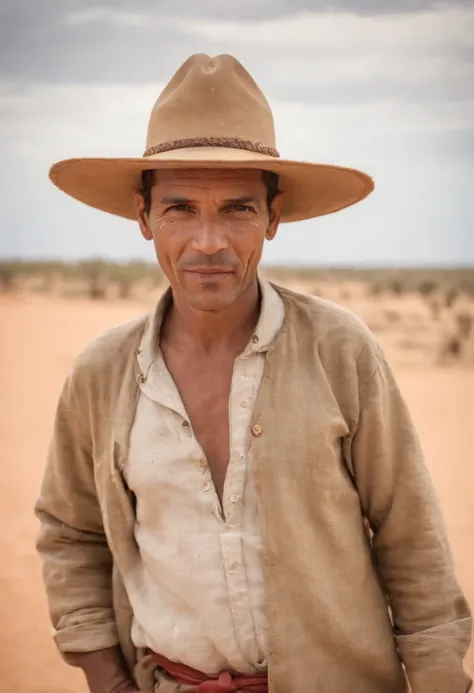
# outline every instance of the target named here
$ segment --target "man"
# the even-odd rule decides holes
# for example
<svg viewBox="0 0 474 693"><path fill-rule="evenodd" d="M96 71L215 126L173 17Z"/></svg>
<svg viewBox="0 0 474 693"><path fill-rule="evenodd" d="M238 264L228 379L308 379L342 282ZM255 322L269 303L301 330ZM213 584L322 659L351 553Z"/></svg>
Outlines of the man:
<svg viewBox="0 0 474 693"><path fill-rule="evenodd" d="M146 152L141 159L66 160L53 166L50 177L59 188L87 204L139 222L142 235L151 242L171 286L148 319L139 319L103 334L80 354L61 393L46 471L36 511L41 523L38 545L42 558L55 640L64 658L84 671L91 693L129 693L133 691L267 691L274 693L403 693L409 680L413 693L466 693L471 683L461 664L470 642L471 614L455 578L443 521L410 417L383 354L366 327L353 314L329 302L295 293L260 280L257 270L265 240L273 240L279 223L324 215L355 203L372 192L372 179L359 171L278 159L270 107L252 78L233 57L196 55L187 60L160 95L151 115Z"/></svg>

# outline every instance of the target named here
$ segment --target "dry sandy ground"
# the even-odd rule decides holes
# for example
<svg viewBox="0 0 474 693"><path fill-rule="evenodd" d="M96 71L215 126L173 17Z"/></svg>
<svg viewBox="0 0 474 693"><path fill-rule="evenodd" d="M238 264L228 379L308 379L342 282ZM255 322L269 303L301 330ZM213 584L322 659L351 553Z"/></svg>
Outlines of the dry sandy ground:
<svg viewBox="0 0 474 693"><path fill-rule="evenodd" d="M0 548L2 559L0 570L0 690L11 693L78 693L85 690L81 675L61 662L51 641L39 562L34 551L36 524L32 511L40 480L57 396L62 382L74 356L85 343L104 328L143 312L143 305L130 303L92 303L87 301L32 297L20 299L0 299L0 323L3 329L0 344L0 386L3 397L0 412L1 465ZM472 429L474 421L474 370L435 369L419 366L408 370L397 370L399 381L419 429L433 477L441 498L457 564L458 575L470 601L474 604L474 554L472 547L474 520L470 503L474 486L474 470L472 450ZM469 666L474 670L474 651L469 658Z"/></svg>

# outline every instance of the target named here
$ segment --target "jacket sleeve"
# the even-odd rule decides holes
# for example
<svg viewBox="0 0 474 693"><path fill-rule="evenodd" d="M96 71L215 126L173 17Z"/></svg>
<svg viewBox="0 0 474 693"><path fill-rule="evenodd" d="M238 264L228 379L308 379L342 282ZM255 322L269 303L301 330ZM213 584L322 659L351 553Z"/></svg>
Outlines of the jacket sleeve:
<svg viewBox="0 0 474 693"><path fill-rule="evenodd" d="M73 372L64 384L57 407L52 438L39 497L35 505L35 513L41 523L36 545L43 562L43 573L55 641L64 659L73 665L73 658L67 653L99 650L119 644L112 602L112 558L104 532L95 486L90 432L88 422L87 404L80 406L75 393Z"/></svg>
<svg viewBox="0 0 474 693"><path fill-rule="evenodd" d="M471 641L472 620L469 607L455 577L452 556L439 503L424 460L419 441L406 405L385 359L378 348L368 376L360 387L358 424L352 442L352 465L363 511L371 526L374 556L391 611L397 648L407 673L413 693L466 693L471 687L472 681L463 668L463 661Z"/></svg>

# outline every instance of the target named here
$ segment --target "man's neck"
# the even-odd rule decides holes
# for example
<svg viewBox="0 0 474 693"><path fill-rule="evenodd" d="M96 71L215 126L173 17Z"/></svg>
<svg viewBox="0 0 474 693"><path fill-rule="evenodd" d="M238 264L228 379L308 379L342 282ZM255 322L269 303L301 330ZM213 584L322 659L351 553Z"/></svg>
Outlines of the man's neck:
<svg viewBox="0 0 474 693"><path fill-rule="evenodd" d="M257 323L260 311L260 295L258 281L256 281L231 305L217 311L204 311L194 309L185 302L174 296L163 325L161 340L180 350L186 350L192 347L194 351L200 351L204 354L210 354L220 350L233 351L237 354L242 352L247 344Z"/></svg>

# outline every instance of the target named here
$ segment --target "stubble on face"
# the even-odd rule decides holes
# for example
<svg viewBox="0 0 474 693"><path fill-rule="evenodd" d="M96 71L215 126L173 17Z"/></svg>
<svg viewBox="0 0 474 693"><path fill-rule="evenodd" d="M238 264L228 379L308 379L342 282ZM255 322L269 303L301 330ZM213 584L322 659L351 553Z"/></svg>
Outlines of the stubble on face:
<svg viewBox="0 0 474 693"><path fill-rule="evenodd" d="M153 239L158 260L171 285L175 299L182 300L199 310L217 310L235 302L255 283L265 237L273 237L276 230L272 228L266 200L267 192L260 170L163 170L156 173L155 184L152 190L151 210L148 217L149 237Z"/></svg>

